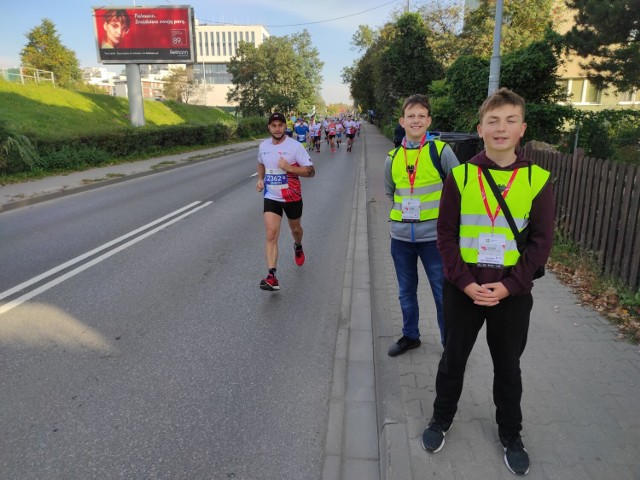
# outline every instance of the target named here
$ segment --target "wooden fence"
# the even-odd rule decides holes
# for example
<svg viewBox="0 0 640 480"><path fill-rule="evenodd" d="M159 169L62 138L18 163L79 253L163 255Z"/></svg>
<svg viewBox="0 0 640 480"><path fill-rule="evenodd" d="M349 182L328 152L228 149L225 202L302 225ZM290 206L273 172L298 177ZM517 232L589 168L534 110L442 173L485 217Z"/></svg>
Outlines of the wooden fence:
<svg viewBox="0 0 640 480"><path fill-rule="evenodd" d="M527 145L525 150L529 159L544 168L551 171L556 199L555 211L556 223L563 233L583 249L595 252L599 266L604 274L617 277L634 292L640 287L640 167L636 165L627 165L614 162L537 149Z"/></svg>

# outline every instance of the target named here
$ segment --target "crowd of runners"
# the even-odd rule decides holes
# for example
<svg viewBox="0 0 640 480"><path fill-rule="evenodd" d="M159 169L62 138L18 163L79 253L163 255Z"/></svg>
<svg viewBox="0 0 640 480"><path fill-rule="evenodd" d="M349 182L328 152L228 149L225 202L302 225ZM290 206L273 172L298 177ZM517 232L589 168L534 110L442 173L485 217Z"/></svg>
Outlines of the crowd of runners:
<svg viewBox="0 0 640 480"><path fill-rule="evenodd" d="M295 139L299 142L303 144L308 151L313 151L320 152L324 140L333 154L341 145L345 137L347 152L351 152L354 140L360 133L361 123L359 119L353 115L349 114L332 117L328 116L323 119L318 118L314 115L309 118L309 122L305 121L305 117L298 117L292 116L287 120L286 135Z"/></svg>

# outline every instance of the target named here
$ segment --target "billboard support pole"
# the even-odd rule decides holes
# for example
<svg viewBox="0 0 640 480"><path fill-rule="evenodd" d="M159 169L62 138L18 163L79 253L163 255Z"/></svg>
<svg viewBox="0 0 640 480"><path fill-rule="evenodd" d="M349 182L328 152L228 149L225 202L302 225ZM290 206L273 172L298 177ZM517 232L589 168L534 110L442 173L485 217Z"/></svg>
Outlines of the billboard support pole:
<svg viewBox="0 0 640 480"><path fill-rule="evenodd" d="M136 127L145 125L143 102L143 97L141 83L140 69L138 64L126 64L126 72L130 119L132 126Z"/></svg>

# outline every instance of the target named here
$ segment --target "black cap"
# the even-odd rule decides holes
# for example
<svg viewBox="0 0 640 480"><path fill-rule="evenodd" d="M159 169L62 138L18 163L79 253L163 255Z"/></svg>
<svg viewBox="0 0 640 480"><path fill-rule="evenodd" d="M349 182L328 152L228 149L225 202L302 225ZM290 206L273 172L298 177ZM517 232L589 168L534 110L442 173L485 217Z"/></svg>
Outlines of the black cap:
<svg viewBox="0 0 640 480"><path fill-rule="evenodd" d="M278 112L273 112L270 116L268 120L268 124L270 124L274 121L280 121L284 123L286 123L286 119L284 115L283 114Z"/></svg>

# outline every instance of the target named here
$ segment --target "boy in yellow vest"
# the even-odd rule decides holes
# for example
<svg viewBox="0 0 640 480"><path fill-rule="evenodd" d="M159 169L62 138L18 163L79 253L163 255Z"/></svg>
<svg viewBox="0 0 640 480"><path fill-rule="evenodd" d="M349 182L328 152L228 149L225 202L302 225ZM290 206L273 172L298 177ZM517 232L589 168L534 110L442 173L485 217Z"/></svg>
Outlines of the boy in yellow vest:
<svg viewBox="0 0 640 480"><path fill-rule="evenodd" d="M465 164L455 168L445 183L437 226L439 250L443 258L445 277L443 299L447 342L438 368L433 416L422 437L422 445L428 452L437 453L444 445L445 435L451 426L462 390L465 367L479 331L486 320L486 336L494 367L493 391L499 437L504 450L504 461L512 473L524 476L529 470L529 458L521 440L522 420L521 404L522 390L520 359L527 341L530 313L533 303L531 292L535 272L546 263L552 246L554 225L554 200L549 172L527 161L518 147L526 129L524 121L525 105L523 98L503 87L487 98L480 108L478 130L486 149ZM515 235L494 191L503 198L517 228L526 241L518 247ZM491 186L489 177L493 178L495 185Z"/></svg>
<svg viewBox="0 0 640 480"><path fill-rule="evenodd" d="M402 337L389 347L388 356L395 357L421 345L419 326L419 308L417 295L418 281L418 259L422 263L429 281L436 307L441 344L445 343L442 306L442 289L444 278L441 258L436 245L436 225L444 177L459 163L451 147L438 140L427 141L427 130L431 123L431 108L429 100L425 95L416 94L406 98L402 108L402 116L399 121L406 132L400 146L389 152L385 165L385 193L393 202L390 213L391 227L391 252L398 282L400 303L403 319Z"/></svg>

